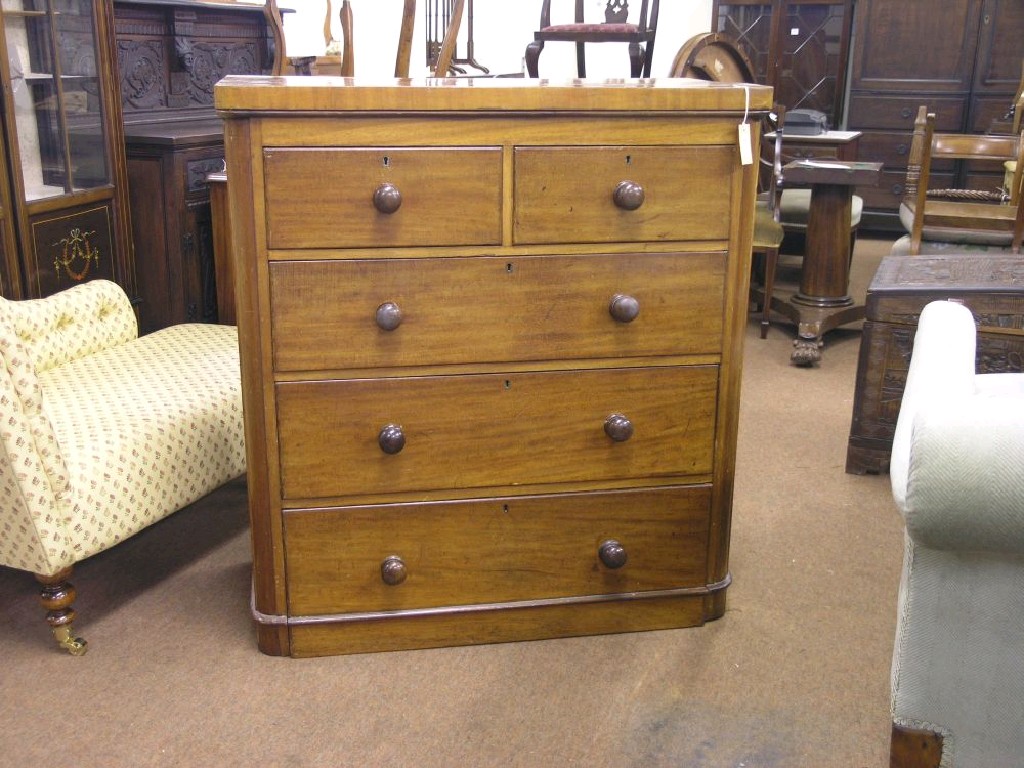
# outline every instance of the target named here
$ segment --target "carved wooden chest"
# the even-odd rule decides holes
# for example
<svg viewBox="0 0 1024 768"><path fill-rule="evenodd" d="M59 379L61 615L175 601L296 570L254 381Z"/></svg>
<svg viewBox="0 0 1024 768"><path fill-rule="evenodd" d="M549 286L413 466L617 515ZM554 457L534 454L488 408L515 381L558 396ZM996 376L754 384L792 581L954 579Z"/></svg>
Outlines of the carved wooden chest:
<svg viewBox="0 0 1024 768"><path fill-rule="evenodd" d="M931 301L948 299L958 301L972 310L979 329L977 372L1021 372L1024 348L1024 262L1018 257L966 253L957 255L884 258L867 291L866 316L861 343L846 466L846 472L856 474L888 472L891 447L920 311Z"/></svg>
<svg viewBox="0 0 1024 768"><path fill-rule="evenodd" d="M700 625L724 612L743 329L745 325L755 170L740 163L736 132L748 97L752 115L770 106L770 92L675 79L599 83L462 79L355 84L331 78L228 78L217 87L217 106L225 119L254 551L254 615L263 652L301 656L531 639Z"/></svg>

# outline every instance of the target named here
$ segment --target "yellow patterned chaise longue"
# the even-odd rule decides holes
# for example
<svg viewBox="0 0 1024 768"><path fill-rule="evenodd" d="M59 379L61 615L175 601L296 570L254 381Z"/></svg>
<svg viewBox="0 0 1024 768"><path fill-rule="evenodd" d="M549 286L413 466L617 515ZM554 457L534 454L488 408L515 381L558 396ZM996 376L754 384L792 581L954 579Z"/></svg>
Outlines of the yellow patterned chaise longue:
<svg viewBox="0 0 1024 768"><path fill-rule="evenodd" d="M0 302L0 564L33 572L42 584L42 601L57 643L75 655L85 652L85 644L72 629L74 590L68 581L73 564L113 546L246 471L237 335L234 326L183 323L139 338L135 315L125 292L113 282L95 280L39 300Z"/></svg>

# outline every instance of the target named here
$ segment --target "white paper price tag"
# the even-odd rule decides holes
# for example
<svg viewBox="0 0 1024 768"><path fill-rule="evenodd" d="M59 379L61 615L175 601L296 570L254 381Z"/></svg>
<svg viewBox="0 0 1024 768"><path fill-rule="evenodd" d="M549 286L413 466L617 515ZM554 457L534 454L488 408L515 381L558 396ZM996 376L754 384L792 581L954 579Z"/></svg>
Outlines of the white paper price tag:
<svg viewBox="0 0 1024 768"><path fill-rule="evenodd" d="M744 122L738 125L738 137L741 165L749 165L753 163L752 145L751 128L749 123Z"/></svg>

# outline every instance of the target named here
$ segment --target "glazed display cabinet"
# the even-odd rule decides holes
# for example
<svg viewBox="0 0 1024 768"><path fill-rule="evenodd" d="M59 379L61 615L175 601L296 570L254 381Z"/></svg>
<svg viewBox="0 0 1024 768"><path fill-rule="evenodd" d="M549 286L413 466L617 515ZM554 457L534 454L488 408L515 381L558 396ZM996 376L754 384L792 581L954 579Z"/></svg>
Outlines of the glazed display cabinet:
<svg viewBox="0 0 1024 768"><path fill-rule="evenodd" d="M5 190L2 223L18 256L5 256L4 295L15 298L44 296L97 276L116 281L135 298L135 280L124 188L124 149L119 102L113 87L109 3L80 0L2 0L0 11L2 55L0 59L4 107Z"/></svg>
<svg viewBox="0 0 1024 768"><path fill-rule="evenodd" d="M775 88L775 99L789 110L801 108L821 111L828 116L831 127L838 128L842 120L843 97L853 4L853 0L715 0L712 12L714 29L736 39L753 64L757 81Z"/></svg>

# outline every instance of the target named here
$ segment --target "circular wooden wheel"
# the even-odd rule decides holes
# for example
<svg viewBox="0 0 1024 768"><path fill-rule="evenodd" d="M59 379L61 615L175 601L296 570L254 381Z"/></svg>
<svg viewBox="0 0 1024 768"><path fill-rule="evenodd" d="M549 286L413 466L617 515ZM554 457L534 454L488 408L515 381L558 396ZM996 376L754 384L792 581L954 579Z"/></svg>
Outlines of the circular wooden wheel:
<svg viewBox="0 0 1024 768"><path fill-rule="evenodd" d="M734 40L727 35L720 33L701 33L688 40L678 51L671 67L670 77L685 77L717 82L741 82L752 83L756 82L750 60Z"/></svg>

